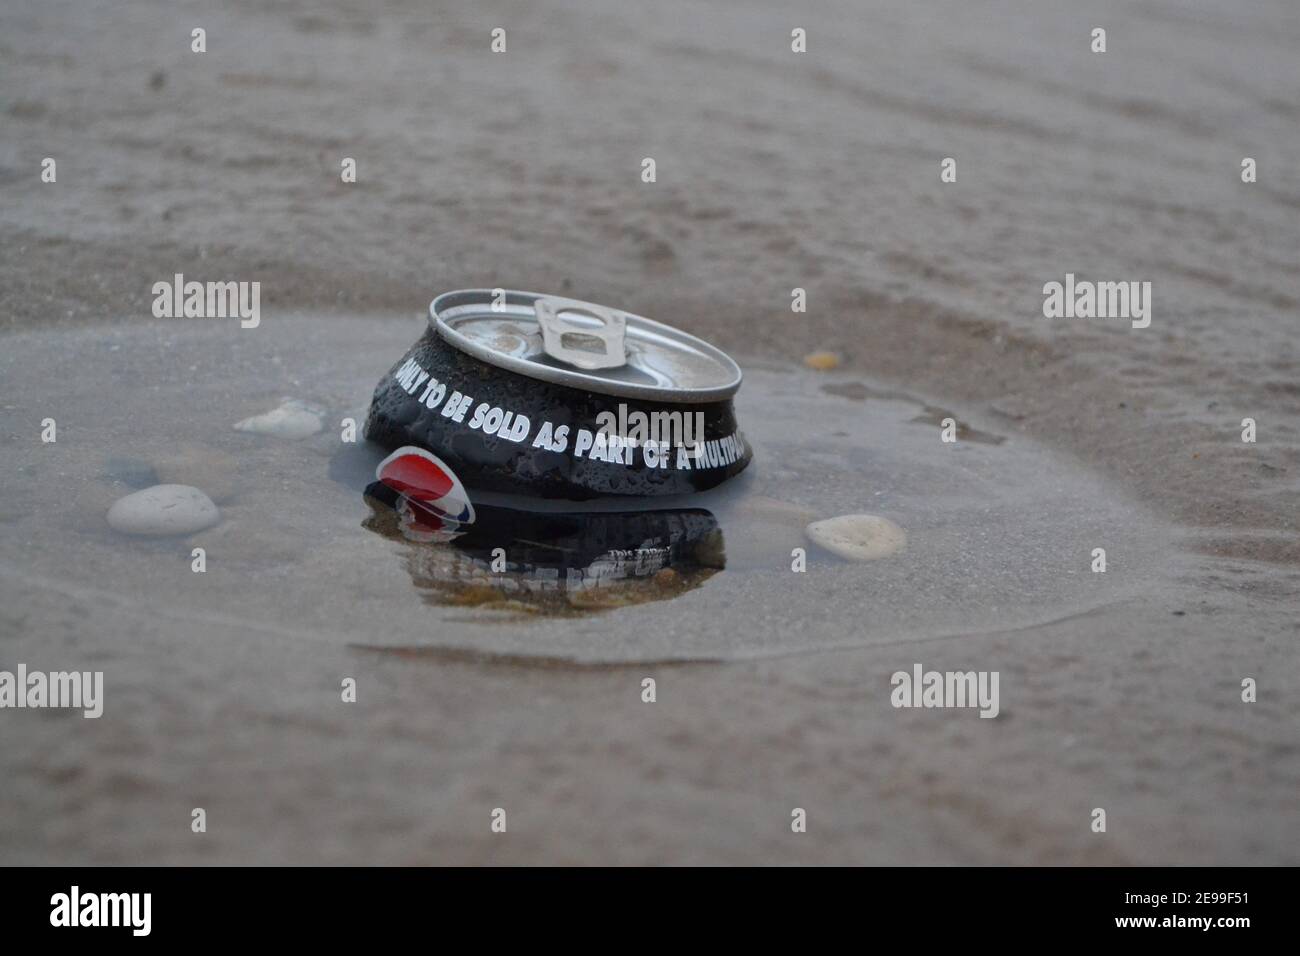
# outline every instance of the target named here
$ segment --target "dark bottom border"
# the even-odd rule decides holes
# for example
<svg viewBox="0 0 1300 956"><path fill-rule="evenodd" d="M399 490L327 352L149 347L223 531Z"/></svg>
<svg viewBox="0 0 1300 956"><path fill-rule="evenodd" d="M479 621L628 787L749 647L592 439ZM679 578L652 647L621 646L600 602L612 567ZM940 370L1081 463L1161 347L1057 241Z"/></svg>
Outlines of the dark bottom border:
<svg viewBox="0 0 1300 956"><path fill-rule="evenodd" d="M613 944L698 941L713 935L733 946L750 936L771 945L769 934L778 929L828 940L910 936L920 950L951 940L979 945L994 941L1109 936L1113 938L1233 941L1260 930L1283 931L1290 920L1281 913L1295 879L1290 869L897 869L865 871L577 870L561 873L540 869L180 869L27 868L0 870L0 908L6 941L75 935L75 943L199 940L205 942L287 939L297 943L423 939L435 945L468 935L498 944L506 934L524 933L533 944L585 938ZM83 898L90 893L150 893L150 934L136 938L130 928L52 927L55 894L68 894L74 884ZM1189 925L1188 920L1244 918L1249 926ZM1166 896L1157 906L1126 894ZM1155 920L1153 925L1119 925L1120 919Z"/></svg>

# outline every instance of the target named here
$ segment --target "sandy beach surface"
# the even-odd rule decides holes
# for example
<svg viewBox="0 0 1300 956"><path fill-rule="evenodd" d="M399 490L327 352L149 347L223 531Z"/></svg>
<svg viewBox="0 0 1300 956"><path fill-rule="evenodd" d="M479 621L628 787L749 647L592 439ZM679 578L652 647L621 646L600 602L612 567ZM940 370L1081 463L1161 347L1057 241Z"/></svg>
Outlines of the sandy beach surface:
<svg viewBox="0 0 1300 956"><path fill-rule="evenodd" d="M0 18L0 668L103 670L104 716L56 710L0 710L0 863L183 863L1294 864L1300 861L1300 105L1300 9L1288 2L832 2L796 12L774 2L484 4L9 0ZM373 386L421 332L429 298L456 287L541 290L616 305L702 335L737 356L747 373L736 407L756 460L732 485L675 506L708 509L726 541L725 569L572 599L562 612L488 594L441 552L397 536L360 493L382 451L340 443L340 420L363 417ZM182 539L134 539L108 527L107 508L134 489L172 479L204 488L223 512L219 524ZM789 571L808 521L857 511L889 516L909 535L901 554L856 564L810 548L807 573ZM915 666L1000 674L1000 713L893 708L890 677ZM261 321L154 318L153 284L185 278L261 282ZM1043 285L1066 277L1152 283L1151 321L1043 317ZM322 431L293 441L233 429L291 398L321 410ZM840 357L833 371L803 366L816 350ZM959 442L940 441L940 420L959 420ZM207 551L206 573L190 572L191 548ZM492 28L506 29L507 52L490 52ZM807 810L807 833L791 832L792 809ZM1089 50L1096 26L1107 28L1107 52ZM794 27L807 30L807 53L790 50ZM340 181L342 159L356 159L357 182ZM806 289L807 313L791 312L793 288ZM206 29L207 52L190 51L193 28Z"/></svg>

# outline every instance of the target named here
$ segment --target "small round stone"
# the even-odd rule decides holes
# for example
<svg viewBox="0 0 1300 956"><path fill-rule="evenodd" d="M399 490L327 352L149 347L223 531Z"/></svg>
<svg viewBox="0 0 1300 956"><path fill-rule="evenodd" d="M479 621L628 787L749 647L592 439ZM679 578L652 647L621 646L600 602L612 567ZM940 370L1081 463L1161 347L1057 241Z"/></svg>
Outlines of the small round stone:
<svg viewBox="0 0 1300 956"><path fill-rule="evenodd" d="M139 491L118 500L108 509L107 520L112 528L125 534L160 536L189 534L212 526L220 520L220 511L210 498L200 489L184 485L162 484Z"/></svg>
<svg viewBox="0 0 1300 956"><path fill-rule="evenodd" d="M824 351L818 351L804 357L803 361L806 367L818 371L826 371L836 369L841 363L840 357L835 353Z"/></svg>
<svg viewBox="0 0 1300 956"><path fill-rule="evenodd" d="M907 540L906 533L900 526L883 517L867 514L850 514L813 522L806 527L805 532L810 541L838 556L850 561L867 561L887 556L904 548Z"/></svg>
<svg viewBox="0 0 1300 956"><path fill-rule="evenodd" d="M322 410L301 400L293 399L285 402L279 407L261 415L242 420L234 426L236 430L266 435L291 440L297 440L311 436L322 430Z"/></svg>

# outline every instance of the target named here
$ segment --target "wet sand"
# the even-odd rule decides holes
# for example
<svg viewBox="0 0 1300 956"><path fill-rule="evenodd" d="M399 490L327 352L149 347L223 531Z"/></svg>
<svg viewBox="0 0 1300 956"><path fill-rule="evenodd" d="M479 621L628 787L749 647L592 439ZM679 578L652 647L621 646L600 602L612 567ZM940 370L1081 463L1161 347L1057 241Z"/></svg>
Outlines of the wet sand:
<svg viewBox="0 0 1300 956"><path fill-rule="evenodd" d="M0 13L0 442L0 667L104 669L105 717L37 710L0 712L0 861L17 862L1297 863L1300 544L1299 174L1295 167L1300 20L1289 6L992 4L833 6L811 16L751 5L619 12L580 4L437 10L413 3L201 7L17 2ZM356 477L379 456L339 445L336 421L364 410L371 386L417 334L434 291L505 284L614 303L706 336L742 358L741 422L757 451L750 473L705 500L727 539L727 567L680 594L570 617L513 618L499 608L431 604L413 576L419 548L369 531ZM178 453L201 461L224 521L182 541L122 539L103 522L109 504ZM807 575L787 570L804 515L886 514L909 531L905 553L859 566L813 551ZM1153 323L1043 319L1041 287L1065 274L1153 282ZM151 317L151 285L179 271L191 278L262 281L262 324ZM1000 671L1001 714L891 708L889 675L920 661L927 669ZM325 432L292 444L232 430L290 396L327 409ZM829 374L799 367L802 355L825 348L843 357ZM947 412L965 425L955 446L938 441ZM1093 25L1108 26L1110 52L1087 51ZM809 30L809 54L789 53L791 26ZM209 53L188 52L192 26L208 28ZM58 183L39 184L41 157L58 158ZM338 182L341 157L358 158L358 183ZM507 28L508 54L488 53L488 32ZM189 572L190 547L210 552L205 575ZM790 808L808 809L808 833L790 833ZM957 183L938 182L942 157L958 158ZM1258 158L1259 183L1239 181L1244 155ZM60 422L56 445L39 444L43 417ZM488 831L492 808L508 809L508 834ZM793 286L809 290L806 315L788 309ZM1259 680L1258 703L1240 702L1241 678ZM640 183L641 157L656 157L658 182ZM1095 546L1109 551L1105 576L1088 571ZM357 703L339 701L343 676L358 679ZM208 833L189 832L195 806L208 810ZM1095 806L1107 808L1108 833L1089 832ZM1258 443L1239 441L1245 416L1258 421ZM658 702L641 703L642 678L657 679Z"/></svg>

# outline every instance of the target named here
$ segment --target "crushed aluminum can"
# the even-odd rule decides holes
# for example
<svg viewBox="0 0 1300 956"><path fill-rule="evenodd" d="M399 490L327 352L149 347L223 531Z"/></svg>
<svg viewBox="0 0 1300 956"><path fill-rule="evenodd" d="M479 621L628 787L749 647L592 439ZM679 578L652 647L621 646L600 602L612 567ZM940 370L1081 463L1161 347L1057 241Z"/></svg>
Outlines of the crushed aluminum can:
<svg viewBox="0 0 1300 956"><path fill-rule="evenodd" d="M582 301L525 292L479 289L445 293L431 302L428 329L376 387L365 429L366 438L389 449L413 445L436 454L468 488L574 500L605 496L666 496L705 490L744 470L753 454L737 426L732 398L741 384L741 369L724 351L677 329L633 314Z"/></svg>

